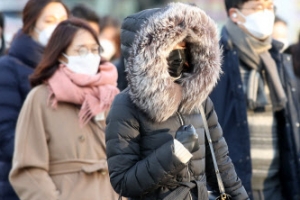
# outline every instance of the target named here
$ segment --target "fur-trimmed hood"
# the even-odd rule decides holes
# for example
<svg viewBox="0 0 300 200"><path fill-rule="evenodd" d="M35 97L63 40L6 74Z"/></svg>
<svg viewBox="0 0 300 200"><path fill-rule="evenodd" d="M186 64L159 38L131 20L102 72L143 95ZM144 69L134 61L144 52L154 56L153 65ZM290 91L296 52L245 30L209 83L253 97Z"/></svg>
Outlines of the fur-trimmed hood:
<svg viewBox="0 0 300 200"><path fill-rule="evenodd" d="M131 99L137 107L144 111L154 122L163 122L178 111L184 114L188 114L198 109L216 84L221 72L221 53L216 23L198 7L180 3L171 3L167 7L160 9L153 9L145 10L127 17L122 24L121 46L126 65L127 77L129 85L129 94ZM167 57L175 45L184 40L186 43L188 52L190 57L189 64L193 69L191 73L184 73L180 83L181 87L174 83L168 72Z"/></svg>

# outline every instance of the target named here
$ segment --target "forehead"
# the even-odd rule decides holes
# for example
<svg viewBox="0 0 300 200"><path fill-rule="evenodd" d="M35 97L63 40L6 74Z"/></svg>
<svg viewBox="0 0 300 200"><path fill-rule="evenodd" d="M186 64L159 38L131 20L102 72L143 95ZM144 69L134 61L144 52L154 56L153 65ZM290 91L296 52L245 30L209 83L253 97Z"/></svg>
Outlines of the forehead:
<svg viewBox="0 0 300 200"><path fill-rule="evenodd" d="M57 2L52 2L50 3L42 10L41 17L52 17L59 18L63 16L67 15L67 12L65 8L61 3Z"/></svg>
<svg viewBox="0 0 300 200"><path fill-rule="evenodd" d="M76 33L73 39L71 46L81 46L88 45L97 44L97 43L92 34L88 31L84 29L79 29Z"/></svg>

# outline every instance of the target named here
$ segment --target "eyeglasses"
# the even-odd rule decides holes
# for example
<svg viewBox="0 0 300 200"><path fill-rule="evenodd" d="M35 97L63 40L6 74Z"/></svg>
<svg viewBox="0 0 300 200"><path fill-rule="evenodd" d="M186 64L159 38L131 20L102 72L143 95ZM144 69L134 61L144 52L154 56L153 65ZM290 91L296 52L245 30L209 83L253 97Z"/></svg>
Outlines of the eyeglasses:
<svg viewBox="0 0 300 200"><path fill-rule="evenodd" d="M249 8L251 7L247 8L243 7L239 9L245 9L252 10L256 12L267 10L276 12L276 6L274 4L270 4L266 6L265 6L263 4L259 4L255 5L256 6Z"/></svg>
<svg viewBox="0 0 300 200"><path fill-rule="evenodd" d="M101 46L97 46L90 49L84 46L83 46L79 47L79 48L75 50L79 55L79 56L83 57L87 55L90 52L95 55L99 55L103 52L103 48Z"/></svg>

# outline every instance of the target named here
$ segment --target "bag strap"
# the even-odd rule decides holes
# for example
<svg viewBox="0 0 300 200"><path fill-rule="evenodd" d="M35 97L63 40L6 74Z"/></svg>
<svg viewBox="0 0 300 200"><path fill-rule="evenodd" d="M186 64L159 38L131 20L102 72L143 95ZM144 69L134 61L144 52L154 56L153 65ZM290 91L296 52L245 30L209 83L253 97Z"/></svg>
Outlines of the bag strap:
<svg viewBox="0 0 300 200"><path fill-rule="evenodd" d="M222 197L222 194L225 194L225 191L221 176L219 171L218 166L217 164L215 155L212 143L212 141L208 127L208 125L206 117L203 106L201 104L200 111L202 117L205 130L205 134L207 138L209 145L212 157L214 167L217 179L219 190Z"/></svg>

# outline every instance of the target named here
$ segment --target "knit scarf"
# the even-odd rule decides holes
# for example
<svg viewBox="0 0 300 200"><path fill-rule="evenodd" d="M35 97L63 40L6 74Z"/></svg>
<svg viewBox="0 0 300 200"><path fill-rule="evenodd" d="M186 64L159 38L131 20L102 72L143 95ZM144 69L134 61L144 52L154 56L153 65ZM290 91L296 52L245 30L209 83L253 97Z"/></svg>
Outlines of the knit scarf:
<svg viewBox="0 0 300 200"><path fill-rule="evenodd" d="M225 26L228 32L232 42L236 47L238 51L239 58L242 64L245 64L250 72L248 81L247 86L247 90L248 108L253 110L260 107L264 107L267 103L267 99L264 88L264 80L262 72L265 71L265 78L269 88L272 105L274 111L280 110L284 108L287 100L283 87L282 87L276 64L274 60L271 56L268 50L272 47L271 44L272 38L270 37L264 40L258 40L246 33L233 22L229 19Z"/></svg>
<svg viewBox="0 0 300 200"><path fill-rule="evenodd" d="M116 86L117 78L117 71L114 65L107 62L99 66L99 73L95 75L87 75L75 73L69 70L65 65L61 64L51 78L48 81L47 80L50 92L49 97L49 103L51 102L51 108L57 108L58 102L64 102L76 104L81 106L79 114L79 119L81 127L82 127L93 117L100 113L107 111L110 107L114 98L119 92Z"/></svg>

